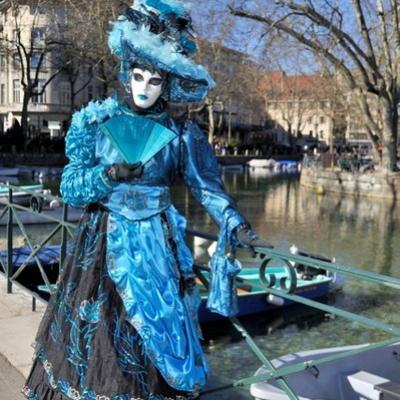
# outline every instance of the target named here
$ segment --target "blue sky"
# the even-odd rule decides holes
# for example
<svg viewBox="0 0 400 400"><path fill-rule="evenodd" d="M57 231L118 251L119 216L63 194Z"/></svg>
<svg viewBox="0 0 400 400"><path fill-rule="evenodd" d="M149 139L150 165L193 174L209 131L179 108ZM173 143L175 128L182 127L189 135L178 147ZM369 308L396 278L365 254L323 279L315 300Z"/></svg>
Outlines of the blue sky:
<svg viewBox="0 0 400 400"><path fill-rule="evenodd" d="M195 27L198 33L201 37L205 37L212 40L219 39L223 36L223 43L227 46L247 53L256 55L263 47L260 43L259 39L264 29L258 24L252 23L245 19L235 18L231 16L228 9L228 4L232 2L228 0L210 0L201 2L201 7L198 7L199 1L196 7L196 0L190 0L192 3L192 15ZM229 25L233 22L233 26Z"/></svg>
<svg viewBox="0 0 400 400"><path fill-rule="evenodd" d="M291 50L289 41L284 41L280 49L270 49L266 39L261 37L265 31L265 25L260 24L241 18L236 18L231 16L228 9L228 4L243 5L247 8L252 9L255 4L255 0L208 0L200 2L199 0L189 0L192 5L192 15L195 27L199 35L211 40L222 39L224 45L248 53L253 58L261 63L265 63L267 69L271 69L282 68L290 73L302 72L301 69L306 70L303 72L312 72L316 65L310 52L305 51L298 55L298 46L296 49L296 54ZM331 0L338 4L344 13L345 17L342 25L353 34L355 34L355 23L353 13L348 11L351 6L351 0ZM261 3L272 6L275 3L271 0L264 0ZM325 1L318 0L313 3L319 6L325 3ZM274 58L274 62L270 62L270 58ZM268 57L270 51L273 57ZM273 50L276 54L272 54Z"/></svg>

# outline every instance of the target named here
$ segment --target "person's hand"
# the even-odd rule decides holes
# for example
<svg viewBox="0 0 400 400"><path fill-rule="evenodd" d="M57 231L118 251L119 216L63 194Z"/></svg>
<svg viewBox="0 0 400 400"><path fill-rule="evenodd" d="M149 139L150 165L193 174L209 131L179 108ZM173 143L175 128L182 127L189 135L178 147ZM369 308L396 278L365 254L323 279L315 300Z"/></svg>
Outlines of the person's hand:
<svg viewBox="0 0 400 400"><path fill-rule="evenodd" d="M141 177L143 173L143 164L140 162L130 164L124 163L114 164L106 170L106 174L112 181L117 182L128 182Z"/></svg>
<svg viewBox="0 0 400 400"><path fill-rule="evenodd" d="M251 251L253 256L257 255L256 254L255 248L267 248L271 249L273 246L262 238L261 238L252 230L248 226L238 230L236 234L237 239L242 246L247 248Z"/></svg>
<svg viewBox="0 0 400 400"><path fill-rule="evenodd" d="M195 287L196 285L196 280L194 276L192 277L181 277L180 282L180 294L183 299L185 292L189 295L192 295Z"/></svg>

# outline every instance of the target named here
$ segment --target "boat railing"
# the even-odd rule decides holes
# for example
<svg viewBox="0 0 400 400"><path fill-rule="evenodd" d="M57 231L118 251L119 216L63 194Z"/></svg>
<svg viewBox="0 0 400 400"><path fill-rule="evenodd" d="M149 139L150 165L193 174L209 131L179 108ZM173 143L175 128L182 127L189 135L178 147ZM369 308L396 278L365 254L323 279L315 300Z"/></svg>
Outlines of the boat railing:
<svg viewBox="0 0 400 400"><path fill-rule="evenodd" d="M264 290L266 294L271 294L324 312L328 314L340 317L352 323L356 323L371 329L377 329L390 335L392 338L376 343L368 344L354 349L314 360L293 364L287 367L275 368L268 355L264 353L255 340L237 317L231 317L230 321L243 338L250 349L265 368L266 372L256 376L248 376L205 391L206 394L235 387L242 387L255 383L274 379L290 399L300 400L287 382L287 376L300 371L309 370L318 373L318 366L332 361L386 346L400 341L400 327L383 322L329 305L319 301L305 298L296 294L299 282L295 267L299 265L321 269L330 273L371 283L383 285L395 289L400 289L400 279L339 264L317 256L298 254L274 248L255 248L255 252L259 255L259 283L240 277L240 283L245 282L246 286L259 290ZM60 268L65 259L68 236L72 236L76 224L68 222L68 207L59 197L33 192L32 196L40 197L45 202L55 200L62 204L62 214L60 219L48 216L42 213L42 217L55 224L54 229L36 245L29 237L26 228L19 216L20 212L41 213L37 210L17 204L13 201L13 192L21 189L17 186L0 183L0 188L8 189L8 198L0 212L0 220L7 216L6 235L7 255L5 260L0 256L0 263L7 280L7 293L12 293L12 284L17 285L32 296L34 310L37 299L43 301L42 297L16 280L31 260L35 260L41 276L50 293L53 287L37 254L54 237L61 231L61 243ZM13 259L13 249L14 221L18 227L31 251L30 255L18 269L14 270ZM210 271L208 266L195 263L194 267L196 274L205 287L209 288L209 281ZM217 239L215 235L187 228L187 235L213 241ZM284 266L286 273L278 277L274 275L272 267L275 263Z"/></svg>

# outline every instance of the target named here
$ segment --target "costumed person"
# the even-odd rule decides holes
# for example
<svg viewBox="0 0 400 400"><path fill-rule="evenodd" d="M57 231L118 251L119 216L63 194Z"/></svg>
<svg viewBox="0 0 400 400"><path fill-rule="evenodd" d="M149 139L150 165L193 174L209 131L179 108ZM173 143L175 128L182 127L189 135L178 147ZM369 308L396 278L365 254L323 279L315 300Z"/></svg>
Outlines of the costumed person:
<svg viewBox="0 0 400 400"><path fill-rule="evenodd" d="M169 187L179 175L196 198L208 211L220 228L217 250L211 261L211 280L208 308L224 315L233 315L237 311L234 278L240 267L232 256L225 256L225 249L239 245L261 246L266 243L256 236L223 187L215 158L205 136L196 124L188 120L178 123L166 113L167 102L183 103L201 101L215 84L205 69L192 60L197 48L191 38L191 22L186 6L175 0L136 0L133 6L115 22L109 35L109 46L121 62L121 79L134 105L130 107L114 98L93 102L74 115L66 139L66 151L69 161L62 174L61 191L64 201L72 206L85 208L60 276L56 292L52 296L36 337L34 364L22 393L30 400L129 400L194 399L207 381L208 367L199 339L201 335L197 318L200 297L194 278L192 256L184 241L186 221L171 204Z"/></svg>

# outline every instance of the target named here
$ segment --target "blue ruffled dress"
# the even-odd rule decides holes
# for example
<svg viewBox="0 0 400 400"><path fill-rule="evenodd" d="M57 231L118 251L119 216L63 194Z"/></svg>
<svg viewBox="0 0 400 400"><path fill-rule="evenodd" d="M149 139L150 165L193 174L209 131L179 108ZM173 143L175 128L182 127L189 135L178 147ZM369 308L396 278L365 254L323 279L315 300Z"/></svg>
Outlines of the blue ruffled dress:
<svg viewBox="0 0 400 400"><path fill-rule="evenodd" d="M221 235L229 240L237 226L246 222L237 210L232 199L225 191L219 174L216 160L203 132L191 120L179 125L166 114L149 116L175 133L176 137L144 166L143 177L132 182L117 184L110 181L104 172L106 166L124 161L100 126L107 119L134 112L114 99L110 98L101 102L93 102L73 116L72 123L66 139L66 151L69 161L62 174L61 191L65 202L73 206L85 208L72 248L63 269L58 290L51 300L37 336L35 362L24 390L25 397L43 400L85 399L89 400L178 399L191 399L206 383L208 371L207 363L199 341L200 333L197 317L200 296L196 289L190 292L182 290L182 281L193 276L193 261L191 253L185 243L186 220L171 203L169 189L179 174L194 196L207 210L221 229ZM212 287L214 301L219 302L219 294L225 291L224 272ZM230 314L223 300L218 307L223 314Z"/></svg>

